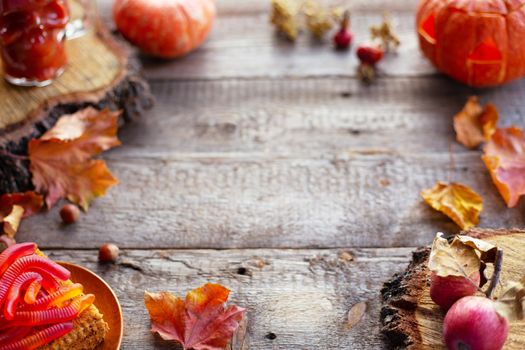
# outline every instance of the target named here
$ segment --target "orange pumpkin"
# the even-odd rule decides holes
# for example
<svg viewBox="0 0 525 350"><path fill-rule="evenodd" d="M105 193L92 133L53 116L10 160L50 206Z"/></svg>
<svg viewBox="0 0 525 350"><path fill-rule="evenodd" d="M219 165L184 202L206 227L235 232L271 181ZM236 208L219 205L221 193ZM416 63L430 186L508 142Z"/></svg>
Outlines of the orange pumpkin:
<svg viewBox="0 0 525 350"><path fill-rule="evenodd" d="M494 86L502 84L525 75L525 0L422 0L417 11L417 29L421 48L426 57L441 71L462 82L475 87Z"/></svg>
<svg viewBox="0 0 525 350"><path fill-rule="evenodd" d="M216 14L215 0L116 0L113 6L113 16L118 29L125 38L146 53L157 57L168 58L178 57L188 53L201 45L206 38L210 31Z"/></svg>

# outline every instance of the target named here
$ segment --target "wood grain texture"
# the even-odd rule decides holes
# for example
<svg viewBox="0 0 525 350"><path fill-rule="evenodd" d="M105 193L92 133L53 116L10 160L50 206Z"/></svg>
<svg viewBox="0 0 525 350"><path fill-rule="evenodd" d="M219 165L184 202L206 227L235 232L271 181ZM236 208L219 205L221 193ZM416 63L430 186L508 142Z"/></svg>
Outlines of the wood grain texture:
<svg viewBox="0 0 525 350"><path fill-rule="evenodd" d="M414 252L412 261L407 269L402 275L398 275L386 284L382 291L384 302L381 314L383 324L382 331L388 338L392 346L404 349L424 350L437 349L447 350L442 339L443 318L445 314L431 299L429 294L430 284L430 273L427 266L430 248L425 248ZM496 231L477 228L465 233L473 237L481 238L498 246L504 253L500 282L493 295L498 296L505 284L510 281L521 281L525 267L523 252L525 248L525 230L500 230ZM525 339L523 335L524 321L510 323L509 334L505 350L519 350L525 348Z"/></svg>
<svg viewBox="0 0 525 350"><path fill-rule="evenodd" d="M119 265L98 265L96 251L49 251L51 259L73 262L94 270L112 286L118 295L124 311L125 321L125 333L122 349L175 349L171 343L163 341L149 332L150 326L148 315L143 303L144 290L155 291L167 290L180 295L209 281L220 283L232 290L231 301L248 309L247 339L245 349L377 349L383 346L379 328L377 296L382 282L393 273L401 271L408 261L409 249L293 250L256 250L131 250L122 252ZM346 328L347 314L353 304L363 301L368 305L366 313L362 320L350 330ZM342 252L349 252L355 260L350 261Z"/></svg>
<svg viewBox="0 0 525 350"><path fill-rule="evenodd" d="M73 226L64 228L60 225L56 209L49 214L36 216L25 221L18 237L23 240L39 240L45 233L45 247L94 247L106 240L117 242L124 247L232 248L283 247L381 247L427 245L437 230L453 233L459 230L449 219L424 204L419 194L422 189L430 187L438 180L451 178L469 185L485 198L485 209L481 218L481 225L489 227L523 227L523 202L514 209L507 209L495 188L478 154L466 153L454 158L459 167L453 172L448 171L449 156L445 154L413 155L347 153L325 159L305 159L246 153L221 155L166 153L127 147L107 155L109 166L122 183L104 198L94 202L90 213Z"/></svg>

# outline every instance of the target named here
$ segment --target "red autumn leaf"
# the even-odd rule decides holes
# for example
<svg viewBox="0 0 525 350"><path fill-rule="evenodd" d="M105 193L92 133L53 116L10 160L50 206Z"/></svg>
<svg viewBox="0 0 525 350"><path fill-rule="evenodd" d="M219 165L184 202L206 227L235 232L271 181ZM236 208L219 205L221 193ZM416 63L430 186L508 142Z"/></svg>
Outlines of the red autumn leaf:
<svg viewBox="0 0 525 350"><path fill-rule="evenodd" d="M98 111L90 107L71 115L62 116L55 126L47 132L39 139L30 141L28 149L31 171L33 175L33 183L37 191L45 194L47 207L51 207L61 198L66 198L87 210L90 203L95 197L104 195L107 189L118 182L109 171L104 161L91 159L96 155L121 144L116 135L118 127L118 116L121 112L112 112L108 110Z"/></svg>
<svg viewBox="0 0 525 350"><path fill-rule="evenodd" d="M35 192L29 191L24 193L19 193L5 194L0 196L0 234L5 234L9 239L13 239L23 218L33 215L43 207L43 197Z"/></svg>
<svg viewBox="0 0 525 350"><path fill-rule="evenodd" d="M484 154L482 158L487 167L490 172L492 179L509 208L516 206L521 196L525 194L525 139L522 129L515 127L511 127L504 129L497 129L484 148Z"/></svg>
<svg viewBox="0 0 525 350"><path fill-rule="evenodd" d="M216 284L207 284L188 293L185 300L179 298L168 292L154 293L145 292L145 304L149 312L152 324L152 332L157 332L163 339L177 341L182 345L184 350L190 349L199 350L220 350L225 348L228 344L244 315L245 309L232 305L225 307L230 292L227 288Z"/></svg>
<svg viewBox="0 0 525 350"><path fill-rule="evenodd" d="M32 191L22 193L11 193L5 194L0 196L0 214L6 215L6 213L11 212L13 205L17 205L21 206L24 210L23 218L33 215L38 212L42 209L43 205L43 196Z"/></svg>

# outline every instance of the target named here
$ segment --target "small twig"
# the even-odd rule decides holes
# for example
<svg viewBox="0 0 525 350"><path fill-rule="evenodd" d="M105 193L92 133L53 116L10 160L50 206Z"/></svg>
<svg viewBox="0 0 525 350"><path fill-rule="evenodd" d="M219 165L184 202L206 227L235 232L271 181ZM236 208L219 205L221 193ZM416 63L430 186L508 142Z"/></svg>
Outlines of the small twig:
<svg viewBox="0 0 525 350"><path fill-rule="evenodd" d="M486 292L486 296L490 299L492 299L492 296L495 289L499 282L502 266L503 254L503 250L499 249L498 249L496 253L496 255L494 263L494 270L493 275L492 275L490 284Z"/></svg>
<svg viewBox="0 0 525 350"><path fill-rule="evenodd" d="M0 156L4 156L19 160L28 160L28 158L27 156L17 155L4 150L0 150Z"/></svg>

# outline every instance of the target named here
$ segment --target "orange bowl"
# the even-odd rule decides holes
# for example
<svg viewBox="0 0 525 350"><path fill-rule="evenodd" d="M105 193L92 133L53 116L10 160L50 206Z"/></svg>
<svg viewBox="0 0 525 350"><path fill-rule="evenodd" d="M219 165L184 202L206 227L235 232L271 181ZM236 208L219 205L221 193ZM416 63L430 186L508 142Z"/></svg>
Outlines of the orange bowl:
<svg viewBox="0 0 525 350"><path fill-rule="evenodd" d="M100 277L93 272L83 267L73 264L65 262L57 262L71 272L71 280L84 286L84 292L94 294L96 298L95 305L104 316L104 320L108 323L110 329L104 341L96 350L116 350L120 349L123 335L123 314L117 296L108 284Z"/></svg>

